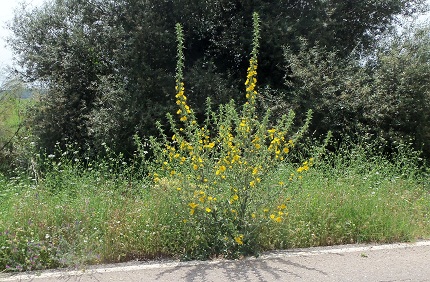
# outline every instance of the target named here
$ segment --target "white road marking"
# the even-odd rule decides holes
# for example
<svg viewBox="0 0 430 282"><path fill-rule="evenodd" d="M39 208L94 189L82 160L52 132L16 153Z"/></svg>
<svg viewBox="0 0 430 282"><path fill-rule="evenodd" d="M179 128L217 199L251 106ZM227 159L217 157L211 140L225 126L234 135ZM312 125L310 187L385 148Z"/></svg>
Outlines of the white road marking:
<svg viewBox="0 0 430 282"><path fill-rule="evenodd" d="M160 263L153 263L153 262L131 265L122 266L119 264L116 266L101 268L94 268L83 270L66 271L66 269L60 270L37 272L18 274L11 274L7 277L0 278L0 282L15 281L31 280L35 279L68 277L73 276L81 276L87 274L136 271L142 270L181 267L203 265L214 265L227 261L223 260L213 260L211 261L199 261L183 262L175 261ZM345 253L400 249L424 246L430 246L430 241L419 241L414 243L404 243L377 245L348 245L325 247L321 247L301 249L285 250L269 252L265 253L258 258L247 258L246 260L266 259L305 256L313 256L325 254L340 254Z"/></svg>

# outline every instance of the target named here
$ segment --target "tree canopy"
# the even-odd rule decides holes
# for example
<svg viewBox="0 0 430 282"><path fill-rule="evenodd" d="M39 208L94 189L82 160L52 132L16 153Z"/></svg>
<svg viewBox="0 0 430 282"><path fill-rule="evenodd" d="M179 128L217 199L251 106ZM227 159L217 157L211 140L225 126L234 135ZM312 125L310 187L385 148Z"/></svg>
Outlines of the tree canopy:
<svg viewBox="0 0 430 282"><path fill-rule="evenodd" d="M335 52L340 61L350 58L352 54L373 50L378 36L391 29L398 15L410 15L424 10L424 0L344 1L330 0L276 1L258 0L250 1L208 0L204 1L186 0L51 0L41 7L33 10L18 10L11 26L13 33L10 44L24 69L26 80L44 82L48 88L48 93L33 113L31 124L43 147L52 148L55 143L64 139L97 149L101 143L106 143L120 151L131 153L134 148L132 138L134 132L146 136L155 132L154 120L164 120L165 112L174 106L175 39L174 26L178 21L184 27L186 47L185 51L186 63L185 79L191 102L198 113L204 111L204 102L208 96L217 104L242 99L243 85L251 43L252 12L257 11L262 20L259 85L269 93L291 93L299 91L297 84L285 83L285 77L291 77L291 68L286 68L284 49L286 45L292 54L300 54L303 50L303 39L310 49L320 45L328 52Z"/></svg>

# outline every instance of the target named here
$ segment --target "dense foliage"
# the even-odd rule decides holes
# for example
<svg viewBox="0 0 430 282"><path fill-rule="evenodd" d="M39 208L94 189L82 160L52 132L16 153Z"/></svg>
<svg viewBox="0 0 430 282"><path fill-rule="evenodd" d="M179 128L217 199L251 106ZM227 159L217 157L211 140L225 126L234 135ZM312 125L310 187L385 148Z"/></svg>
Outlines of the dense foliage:
<svg viewBox="0 0 430 282"><path fill-rule="evenodd" d="M299 113L308 108L313 108L316 122L311 125L311 130L318 136L331 129L339 140L346 135L355 138L366 136L379 141L386 151L394 151L400 143L411 143L416 149L423 150L426 156L430 156L429 127L430 121L428 113L430 109L430 83L429 78L430 70L428 62L430 51L430 37L428 28L420 28L413 31L405 31L401 34L390 36L368 58L358 61L339 57L337 53L320 46L309 46L307 41L303 40L301 50L297 53L292 52L290 48L285 48L285 56L289 72L286 82L295 90L288 93L284 100L291 101L289 105L294 105Z"/></svg>
<svg viewBox="0 0 430 282"><path fill-rule="evenodd" d="M356 59L358 55L373 49L379 36L391 28L397 15L410 15L424 9L423 0L357 1L211 1L171 0L133 1L129 0L105 1L55 0L33 10L18 10L11 28L14 34L10 42L21 64L25 68L25 79L44 82L49 92L31 115L30 124L42 147L51 150L58 140L64 145L65 140L78 142L81 148L90 146L96 155L102 151L101 144L106 143L116 150L131 154L134 148L132 137L134 133L145 136L155 133L154 119L165 123L165 113L174 107L171 91L174 83L174 24L179 22L184 26L186 66L189 71L185 76L191 104L195 109L197 117L203 116L205 99L210 96L217 105L227 103L231 98L244 102L240 94L251 44L251 16L253 11L258 11L262 20L259 82L265 107L274 107L273 101L288 108L316 107L316 114L325 115L320 119L324 126L314 123L315 128L337 130L345 120L351 121L346 127L354 127L355 105L347 109L337 103L343 95L339 90L333 97L330 93L335 89L348 87L348 91L363 96L362 89L353 89L343 81L343 62ZM301 56L311 50L336 53L336 57L325 63L323 72L330 72L331 68L338 69L325 84L330 91L320 95L328 98L323 101L307 96L305 100L291 98L307 95L302 82L294 83L292 76L298 76L289 60L285 60L285 46L295 56ZM319 79L320 75L311 73L311 80ZM308 47L303 49L304 39ZM282 106L279 111L286 112Z"/></svg>

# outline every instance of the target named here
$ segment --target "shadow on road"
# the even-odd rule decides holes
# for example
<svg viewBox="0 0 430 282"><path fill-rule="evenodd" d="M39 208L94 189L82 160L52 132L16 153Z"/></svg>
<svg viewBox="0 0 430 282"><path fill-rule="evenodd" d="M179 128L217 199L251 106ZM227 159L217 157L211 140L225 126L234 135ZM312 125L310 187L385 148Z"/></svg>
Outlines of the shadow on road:
<svg viewBox="0 0 430 282"><path fill-rule="evenodd" d="M180 266L160 272L155 281L165 279L166 275L171 277L173 276L179 278L183 281L191 282L198 281L209 281L224 278L224 281L268 281L268 279L276 281L286 277L303 278L293 269L298 269L316 272L327 277L327 273L318 269L305 266L291 261L287 259L278 258L274 258L269 261L271 262L255 259L249 260L227 261L218 262L213 264L202 264L190 266ZM213 273L219 273L215 276Z"/></svg>

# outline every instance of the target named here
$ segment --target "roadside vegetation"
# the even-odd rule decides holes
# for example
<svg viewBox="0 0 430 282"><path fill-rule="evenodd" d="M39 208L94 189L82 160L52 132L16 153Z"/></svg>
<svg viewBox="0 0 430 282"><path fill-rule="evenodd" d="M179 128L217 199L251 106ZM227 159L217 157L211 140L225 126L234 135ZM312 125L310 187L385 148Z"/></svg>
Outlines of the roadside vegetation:
<svg viewBox="0 0 430 282"><path fill-rule="evenodd" d="M17 38L33 32L40 25L44 28L65 32L74 36L71 57L61 55L64 50L46 57L32 51L31 36L19 42L22 62L29 67L26 78L48 81L46 93L37 100L2 99L0 110L0 145L7 149L0 150L0 272L24 271L61 267L80 267L84 265L137 259L172 258L184 260L221 258L234 259L255 255L267 250L340 244L411 241L430 238L430 173L428 147L429 122L428 117L430 85L425 76L430 70L426 60L430 46L427 34L420 29L407 38L392 36L385 44L361 40L363 48L378 47L361 60L350 45L335 41L323 48L311 33L272 54L285 65L273 70L273 78L267 73L270 57L262 33L267 27L257 13L251 13L252 32L240 38L250 45L239 52L235 44L231 52L247 53L246 60L239 56L216 67L207 56L214 51L225 51L228 42L214 42L201 59L209 69L218 68L226 73L214 71L199 82L187 77L203 71L198 66L186 64L189 55L194 64L200 61L186 51L203 32L187 37L187 28L197 23L176 24L176 67L173 73L151 70L153 62L144 62L148 76L137 79L140 68L118 57L116 51L102 53L116 58L109 60L99 54L100 49L89 47L93 43L74 21L89 21L92 2L77 4L69 0L63 5L47 4L44 9L22 14L12 26ZM74 16L70 30L63 30L62 14L70 10L83 12L84 17ZM146 15L152 19L165 8L163 0L150 9ZM142 100L150 104L167 93L166 103L135 109ZM108 10L116 8L106 2L102 14L99 24L110 23ZM120 31L111 30L104 39L123 40ZM68 61L62 65L51 65L49 60L55 56ZM401 13L406 6L395 6L393 1L391 14ZM203 82L212 83L206 96L202 94ZM221 14L216 0L207 6ZM166 114L155 121L151 111ZM370 30L378 24L370 22L361 29ZM94 36L98 48L107 42ZM110 67L123 72L110 73L109 63L120 64ZM134 96L146 86L150 86L142 96ZM52 52L56 48L47 48L38 52ZM211 17L204 24L212 27ZM57 44L48 40L45 47ZM63 80L70 74L76 79ZM412 1L419 8L421 1ZM47 10L54 16L46 18Z"/></svg>
<svg viewBox="0 0 430 282"><path fill-rule="evenodd" d="M394 162L381 155L373 155L373 145L364 143L360 145L346 143L342 151L325 156L297 178L299 165L286 162L264 176L252 196L265 202L264 208L259 210L260 205L250 202L247 207L250 212L244 219L250 220L247 233L253 237L241 237L231 213L213 219L199 200L201 193L184 195L178 188L199 192L192 186L187 187L174 177L163 177L156 184L136 172L131 163L123 164L121 160L113 157L110 161L88 163L85 168L80 165L86 160L71 160L59 154L49 160L53 168L37 183L26 175L0 180L0 231L0 269L8 271L18 271L60 267L81 267L86 264L127 261L133 259L150 259L164 257L183 259L204 259L216 257L237 257L251 253L256 254L266 250L353 243L414 241L420 239L428 239L430 235L430 199L429 174L419 165L420 161L410 148L405 148ZM215 193L206 195L217 199L222 207L229 207L235 195L228 189L218 189ZM193 199L199 205L191 215L192 207L188 205ZM217 231L219 224L225 228L226 232ZM226 177L234 177L233 172L226 171ZM210 209L214 210L216 205L209 205ZM255 221L252 213L256 209ZM277 197L268 199L269 194Z"/></svg>

